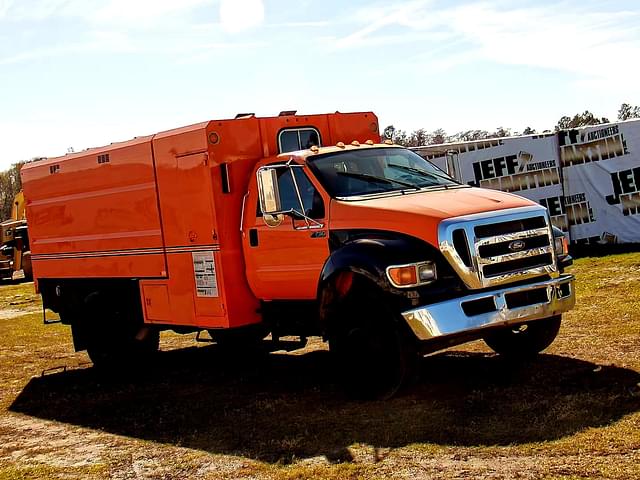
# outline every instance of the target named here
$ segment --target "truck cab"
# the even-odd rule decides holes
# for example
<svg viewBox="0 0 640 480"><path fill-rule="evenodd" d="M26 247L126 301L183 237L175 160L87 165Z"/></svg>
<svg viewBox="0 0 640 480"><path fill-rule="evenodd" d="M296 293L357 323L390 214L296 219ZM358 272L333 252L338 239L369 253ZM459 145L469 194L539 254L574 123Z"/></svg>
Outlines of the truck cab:
<svg viewBox="0 0 640 480"><path fill-rule="evenodd" d="M501 355L519 358L534 355L546 348L558 334L561 314L575 305L574 278L562 272L571 261L562 232L553 229L545 208L515 195L462 185L410 150L380 140L376 116L369 113L299 116L285 111L278 117L260 118L250 115L223 121L212 121L29 165L22 170L30 226L33 269L45 306L59 313L63 322L71 325L76 349L87 349L95 365L136 364L158 349L158 332L169 329L183 333L207 330L214 341L233 350L257 348L268 335L270 349L281 349L283 337L298 337L302 346L311 335L327 340L344 385L356 395L389 397L410 378L419 355L480 338Z"/></svg>
<svg viewBox="0 0 640 480"><path fill-rule="evenodd" d="M416 350L423 353L482 337L500 354L516 356L534 355L549 345L558 332L560 314L574 306L573 276L560 273L570 263L563 235L553 231L545 208L519 196L462 185L411 151L395 145L356 142L284 154L260 163L251 179L243 223L243 244L249 284L255 295L267 303L289 299L308 300L319 312L321 333L342 352L344 364L365 366L383 359L384 365L377 365L376 376L396 362L394 376L406 374L398 370L409 369L410 359L388 358L394 347L411 356ZM372 351L363 351L363 338L367 338Z"/></svg>

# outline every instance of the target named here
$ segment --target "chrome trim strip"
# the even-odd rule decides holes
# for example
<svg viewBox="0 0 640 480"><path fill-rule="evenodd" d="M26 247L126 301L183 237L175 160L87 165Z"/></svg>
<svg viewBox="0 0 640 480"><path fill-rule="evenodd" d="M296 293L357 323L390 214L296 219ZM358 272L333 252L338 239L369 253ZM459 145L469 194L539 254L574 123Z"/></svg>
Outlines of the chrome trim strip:
<svg viewBox="0 0 640 480"><path fill-rule="evenodd" d="M538 320L550 317L572 309L575 304L575 278L571 275L564 275L558 278L523 286L500 289L492 292L485 292L420 307L402 313L403 317L419 340L426 340L475 332L489 327L502 326ZM540 288L546 288L548 301L517 308L509 309L506 302L506 295L524 292ZM467 316L462 308L462 303L493 297L496 307L495 311L472 316ZM562 296L561 286L569 285L568 295Z"/></svg>
<svg viewBox="0 0 640 480"><path fill-rule="evenodd" d="M548 228L540 228L538 229L526 230L509 234L498 235L496 236L479 239L475 242L477 246L483 246L495 244L517 240L525 239L548 234Z"/></svg>
<svg viewBox="0 0 640 480"><path fill-rule="evenodd" d="M439 224L438 231L439 247L443 255L468 288L477 289L499 286L511 282L543 275L549 275L556 278L558 274L556 253L552 247L549 252L542 253L551 253L552 259L551 264L502 274L487 278L483 275L483 266L508 261L509 257L502 259L498 257L492 257L498 261L490 262L480 257L479 250L480 246L521 239L545 234L548 238L548 245L553 246L553 232L546 208L539 205L532 206L487 212L445 219ZM547 227L478 239L475 232L475 226L489 225L530 218L536 216L545 216ZM453 241L453 232L459 229L464 230L471 259L471 266L466 266L454 246ZM512 259L538 255L541 247L524 250L525 256L510 258Z"/></svg>
<svg viewBox="0 0 640 480"><path fill-rule="evenodd" d="M485 280L490 281L498 278L501 282L495 282L499 284L506 283L511 283L538 276L547 275L551 276L556 279L558 275L556 270L551 268L551 266L541 266L513 272L504 273L494 277L490 277Z"/></svg>
<svg viewBox="0 0 640 480"><path fill-rule="evenodd" d="M510 261L529 257L534 256L542 255L551 253L552 247L550 246L546 246L544 247L538 247L530 249L517 252L504 254L491 257L482 257L478 259L479 265L488 265Z"/></svg>

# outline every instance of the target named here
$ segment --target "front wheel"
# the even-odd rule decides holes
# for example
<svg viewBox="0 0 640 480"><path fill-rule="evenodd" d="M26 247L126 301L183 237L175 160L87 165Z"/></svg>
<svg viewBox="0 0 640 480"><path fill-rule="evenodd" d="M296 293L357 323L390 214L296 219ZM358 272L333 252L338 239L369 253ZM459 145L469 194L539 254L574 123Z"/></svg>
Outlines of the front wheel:
<svg viewBox="0 0 640 480"><path fill-rule="evenodd" d="M560 328L561 320L561 316L559 315L544 319L511 327L501 329L490 332L483 338L486 344L495 352L506 357L526 359L534 356L550 346L557 336Z"/></svg>
<svg viewBox="0 0 640 480"><path fill-rule="evenodd" d="M387 399L394 395L412 376L415 371L418 357L411 340L394 319L393 314L375 291L367 290L353 294L336 306L333 315L333 332L329 339L329 347L333 355L338 376L345 389L351 396L367 399Z"/></svg>

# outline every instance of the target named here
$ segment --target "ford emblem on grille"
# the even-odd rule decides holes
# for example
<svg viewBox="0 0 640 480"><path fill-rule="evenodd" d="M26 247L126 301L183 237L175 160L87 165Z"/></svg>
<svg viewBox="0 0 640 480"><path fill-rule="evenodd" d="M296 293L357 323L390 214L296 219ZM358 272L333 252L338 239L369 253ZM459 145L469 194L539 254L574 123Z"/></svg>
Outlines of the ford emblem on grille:
<svg viewBox="0 0 640 480"><path fill-rule="evenodd" d="M516 240L509 243L508 248L513 252L517 252L523 250L525 247L525 242L521 240Z"/></svg>

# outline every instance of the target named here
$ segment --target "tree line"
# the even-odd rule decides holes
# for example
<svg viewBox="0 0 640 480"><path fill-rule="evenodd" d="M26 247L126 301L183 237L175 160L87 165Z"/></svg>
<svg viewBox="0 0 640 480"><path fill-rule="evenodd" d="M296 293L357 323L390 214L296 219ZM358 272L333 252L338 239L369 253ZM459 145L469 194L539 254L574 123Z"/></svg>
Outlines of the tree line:
<svg viewBox="0 0 640 480"><path fill-rule="evenodd" d="M393 125L387 126L383 132L384 137L392 140L397 144L409 147L471 141L512 136L550 133L565 129L570 129L592 125L596 125L611 122L608 118L595 116L592 112L586 110L573 116L561 116L553 130L546 130L539 132L530 127L526 127L522 132L514 131L510 128L498 127L495 131L479 130L471 130L461 131L450 135L442 128L431 131L422 128L409 132L397 128ZM618 111L617 120L622 121L640 117L640 107L623 103Z"/></svg>
<svg viewBox="0 0 640 480"><path fill-rule="evenodd" d="M384 136L398 144L409 147L480 140L485 139L506 137L516 135L528 135L538 133L535 129L528 127L521 132L514 131L510 128L498 127L495 131L477 130L470 130L462 131L449 135L441 128L431 131L422 128L409 132L396 128L390 125L383 130ZM19 171L26 161L13 164L9 169L0 173L0 221L10 217L15 195L21 190L22 186ZM555 131L605 123L610 121L605 117L598 117L586 110L573 116L562 116L558 121L555 127ZM623 103L618 111L617 120L621 121L640 117L640 107ZM28 161L36 161L43 158L39 157ZM551 133L550 129L539 133Z"/></svg>
<svg viewBox="0 0 640 480"><path fill-rule="evenodd" d="M19 171L25 162L19 162L14 164L7 170L0 173L0 221L5 220L10 218L15 196L21 189L22 185Z"/></svg>

